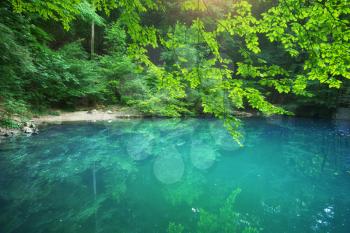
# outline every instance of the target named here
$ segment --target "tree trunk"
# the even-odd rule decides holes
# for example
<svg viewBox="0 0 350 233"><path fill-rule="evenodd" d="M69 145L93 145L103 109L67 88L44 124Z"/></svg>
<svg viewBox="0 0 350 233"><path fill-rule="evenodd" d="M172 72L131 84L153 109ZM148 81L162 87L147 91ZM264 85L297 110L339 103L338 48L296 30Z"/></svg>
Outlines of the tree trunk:
<svg viewBox="0 0 350 233"><path fill-rule="evenodd" d="M95 24L96 23L92 22L91 27L91 43L90 45L91 59L95 58L94 57L94 48L95 32Z"/></svg>

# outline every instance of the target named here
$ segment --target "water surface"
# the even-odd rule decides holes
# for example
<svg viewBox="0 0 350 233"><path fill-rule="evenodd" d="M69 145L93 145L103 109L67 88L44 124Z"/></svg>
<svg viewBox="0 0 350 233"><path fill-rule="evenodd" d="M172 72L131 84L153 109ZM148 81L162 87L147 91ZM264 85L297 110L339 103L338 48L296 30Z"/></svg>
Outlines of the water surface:
<svg viewBox="0 0 350 233"><path fill-rule="evenodd" d="M127 233L150 232L202 232L287 233L320 232L349 233L350 229L350 123L343 121L334 122L287 118L245 120L241 131L244 136L242 148L231 139L220 121L209 119L167 120L128 120L109 123L89 123L54 125L44 127L39 135L8 140L0 145L0 233L46 233L50 232L105 233L123 232Z"/></svg>

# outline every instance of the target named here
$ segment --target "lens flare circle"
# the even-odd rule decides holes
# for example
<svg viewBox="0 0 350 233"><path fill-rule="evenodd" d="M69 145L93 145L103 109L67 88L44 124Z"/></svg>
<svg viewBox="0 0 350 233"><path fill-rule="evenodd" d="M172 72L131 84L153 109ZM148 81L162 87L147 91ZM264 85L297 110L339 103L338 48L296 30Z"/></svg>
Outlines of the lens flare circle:
<svg viewBox="0 0 350 233"><path fill-rule="evenodd" d="M216 159L216 154L215 150L211 147L207 145L192 145L191 150L190 156L193 166L197 168L197 169L204 170L208 169L213 166L214 163Z"/></svg>
<svg viewBox="0 0 350 233"><path fill-rule="evenodd" d="M169 149L163 150L161 154L157 156L156 160L154 162L153 167L153 171L156 178L161 182L165 184L173 184L181 180L184 173L184 163L183 159L179 153L175 148L171 148Z"/></svg>

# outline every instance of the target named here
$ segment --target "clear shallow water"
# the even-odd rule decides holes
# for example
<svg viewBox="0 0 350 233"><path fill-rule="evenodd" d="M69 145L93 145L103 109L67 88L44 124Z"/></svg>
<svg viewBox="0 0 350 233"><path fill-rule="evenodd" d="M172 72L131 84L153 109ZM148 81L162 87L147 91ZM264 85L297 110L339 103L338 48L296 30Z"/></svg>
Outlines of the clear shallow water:
<svg viewBox="0 0 350 233"><path fill-rule="evenodd" d="M43 128L38 136L12 139L0 145L0 232L32 233L49 232L82 232L87 233L108 232L125 232L129 233L148 232L248 232L280 233L323 232L350 233L350 122L335 122L276 118L272 119L247 119L242 130L245 136L243 148L234 143L219 121L206 119L174 120L136 120L107 123L53 125Z"/></svg>

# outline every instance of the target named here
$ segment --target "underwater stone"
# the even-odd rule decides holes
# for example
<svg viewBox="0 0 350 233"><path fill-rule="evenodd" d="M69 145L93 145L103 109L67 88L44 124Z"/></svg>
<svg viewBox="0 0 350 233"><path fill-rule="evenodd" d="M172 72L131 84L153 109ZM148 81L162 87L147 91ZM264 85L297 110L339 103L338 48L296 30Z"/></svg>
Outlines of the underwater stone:
<svg viewBox="0 0 350 233"><path fill-rule="evenodd" d="M137 161L146 159L147 158L152 147L151 140L152 142L152 137L148 135L144 134L136 134L129 137L127 143L127 147L126 149L128 154L132 159Z"/></svg>

